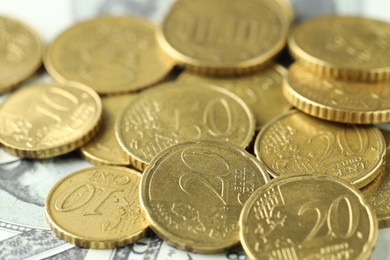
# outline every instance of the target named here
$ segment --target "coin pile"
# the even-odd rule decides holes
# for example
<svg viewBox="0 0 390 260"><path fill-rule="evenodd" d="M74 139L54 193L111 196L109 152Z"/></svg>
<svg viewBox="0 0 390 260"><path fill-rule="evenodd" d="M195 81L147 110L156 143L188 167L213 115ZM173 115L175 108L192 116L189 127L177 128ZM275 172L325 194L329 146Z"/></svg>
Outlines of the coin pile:
<svg viewBox="0 0 390 260"><path fill-rule="evenodd" d="M124 246L145 236L149 227L168 243L185 250L202 253L220 252L241 243L248 256L253 259L367 259L375 245L379 227L389 227L390 134L371 124L390 123L390 60L386 53L390 46L390 24L359 17L321 17L300 24L288 34L294 14L286 0L180 0L173 5L159 28L140 18L132 17L102 17L77 24L60 34L49 46L43 58L46 70L57 82L24 86L14 90L0 107L0 142L7 151L21 157L38 159L56 156L78 149L82 157L96 166L72 173L57 183L46 197L46 214L49 225L56 234L67 241L83 247L103 249ZM33 31L19 22L2 17L0 23L7 35L1 36L2 60L9 72L0 72L2 91L7 91L33 74L41 62L42 43ZM286 45L287 39L291 53L298 60L287 70L275 62L275 58Z"/></svg>

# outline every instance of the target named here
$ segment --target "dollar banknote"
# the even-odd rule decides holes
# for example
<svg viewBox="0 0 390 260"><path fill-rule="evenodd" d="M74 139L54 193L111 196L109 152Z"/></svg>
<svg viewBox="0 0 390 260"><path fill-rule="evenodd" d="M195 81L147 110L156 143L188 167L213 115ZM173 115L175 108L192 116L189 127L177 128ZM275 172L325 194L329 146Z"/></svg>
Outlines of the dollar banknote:
<svg viewBox="0 0 390 260"><path fill-rule="evenodd" d="M248 259L240 248L216 255L204 255L187 252L174 248L150 232L146 238L126 247L109 250L95 250L81 248L68 243L60 239L49 229L44 216L44 202L47 194L51 187L60 179L74 171L91 166L90 164L82 160L76 152L56 158L43 160L30 160L17 158L0 149L0 259L91 259L95 260L124 259L162 259L167 260L180 259L197 260L210 259L243 260ZM143 16L156 23L160 22L174 0L59 0L55 1L45 0L1 0L0 11L3 15L19 18L39 32L45 41L49 42L64 29L79 21L91 18L100 15L114 14L119 15L127 14ZM304 19L318 15L335 13L357 15L365 15L382 19L390 19L388 13L390 2L386 0L339 0L335 1L313 0L291 0L298 19ZM379 232L378 242L371 259L390 259L390 229L384 229ZM51 79L43 72L31 81L46 81ZM5 99L7 95L0 95L0 104Z"/></svg>

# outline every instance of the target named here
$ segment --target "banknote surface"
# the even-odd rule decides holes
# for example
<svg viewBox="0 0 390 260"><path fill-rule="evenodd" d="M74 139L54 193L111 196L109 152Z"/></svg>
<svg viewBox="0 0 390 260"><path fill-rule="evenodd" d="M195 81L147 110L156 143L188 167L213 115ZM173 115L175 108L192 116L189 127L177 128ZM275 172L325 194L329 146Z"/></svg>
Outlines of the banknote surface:
<svg viewBox="0 0 390 260"><path fill-rule="evenodd" d="M217 255L205 255L195 254L176 249L163 241L150 231L148 237L132 245L122 248L110 250L90 250L76 247L61 240L49 229L44 216L44 201L49 190L59 179L76 170L91 166L80 158L77 153L73 153L53 159L39 160L22 160L8 154L0 148L0 259L105 259L162 259L166 260L181 259L195 260L212 259L243 260L248 259L240 249ZM30 25L41 34L45 41L49 42L60 32L74 23L100 15L114 14L119 15L129 14L143 16L156 23L160 22L174 0L59 0L55 1L45 0L2 0L0 7L1 14L18 18ZM354 15L363 15L390 20L390 2L386 0L337 0L333 1L315 0L291 0L298 19L303 19L324 14L336 13ZM377 245L371 259L390 259L390 229L380 230ZM50 79L47 75L42 73L32 81L45 81ZM7 96L3 94L0 98L0 104Z"/></svg>

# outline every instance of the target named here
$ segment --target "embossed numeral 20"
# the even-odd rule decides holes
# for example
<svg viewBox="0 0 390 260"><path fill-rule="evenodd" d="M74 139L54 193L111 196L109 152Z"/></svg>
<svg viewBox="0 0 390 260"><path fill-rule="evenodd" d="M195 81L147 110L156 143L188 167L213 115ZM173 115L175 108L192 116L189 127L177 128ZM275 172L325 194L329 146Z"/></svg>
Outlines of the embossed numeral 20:
<svg viewBox="0 0 390 260"><path fill-rule="evenodd" d="M347 196L341 196L332 201L331 205L327 208L321 208L317 207L319 202L317 201L303 205L298 212L298 216L304 215L310 212L315 213L316 217L316 221L314 225L302 243L304 243L313 239L323 227L326 222L328 228L328 232L326 236L333 236L331 237L346 239L352 237L355 233L358 227L359 221L359 208ZM348 217L344 216L343 219L347 219L348 223L344 232L343 232L339 221L340 217L339 212L342 207L339 205L344 202L343 208L346 208L348 212Z"/></svg>

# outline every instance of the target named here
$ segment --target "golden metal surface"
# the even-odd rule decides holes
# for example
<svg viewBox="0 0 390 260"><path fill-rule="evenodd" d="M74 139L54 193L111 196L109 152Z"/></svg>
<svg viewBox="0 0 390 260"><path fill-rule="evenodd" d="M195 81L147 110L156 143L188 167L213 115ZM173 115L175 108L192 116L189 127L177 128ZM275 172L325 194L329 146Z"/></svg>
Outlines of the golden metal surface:
<svg viewBox="0 0 390 260"><path fill-rule="evenodd" d="M250 259L368 259L377 240L378 228L375 214L360 192L344 181L333 176L319 175L302 175L290 177L283 177L275 179L260 188L249 198L242 211L240 218L240 239L245 251Z"/></svg>
<svg viewBox="0 0 390 260"><path fill-rule="evenodd" d="M211 1L205 0L180 0L174 4L162 23L158 36L159 42L167 54L179 62L185 64L189 69L199 72L211 74L234 74L246 72L263 66L285 47L287 33L291 16L282 7L281 2L249 0L215 0Z"/></svg>
<svg viewBox="0 0 390 260"><path fill-rule="evenodd" d="M390 133L386 132L384 135L387 143L387 148L384 173L381 175L379 180L375 180L371 183L362 189L362 191L368 201L372 206L376 213L379 223L379 228L385 228L390 227L390 199L389 201L390 193Z"/></svg>
<svg viewBox="0 0 390 260"><path fill-rule="evenodd" d="M124 167L104 166L98 166L78 171L60 180L51 190L47 198L45 207L47 220L51 228L58 236L67 241L82 247L102 249L124 246L137 241L144 236L145 232L149 225L145 214L140 205L139 194L139 187L141 176L139 172Z"/></svg>
<svg viewBox="0 0 390 260"><path fill-rule="evenodd" d="M290 35L288 42L290 50L294 57L301 61L307 69L314 71L318 74L340 78L349 79L357 79L369 81L376 81L390 78L390 57L388 54L390 47L390 24L385 22L375 20L361 17L345 16L327 16L317 18L301 23Z"/></svg>
<svg viewBox="0 0 390 260"><path fill-rule="evenodd" d="M118 96L106 97L102 99L103 107L103 121L102 128L96 136L87 144L80 149L82 156L88 161L94 164L101 165L121 165L123 166L130 165L129 155L125 152L119 144L115 136L115 124L117 119L129 102L137 96L135 95L124 95Z"/></svg>
<svg viewBox="0 0 390 260"><path fill-rule="evenodd" d="M102 105L99 96L90 88L81 84L71 83L57 84L59 83L50 83L46 84L36 84L23 87L15 92L7 98L0 108L0 142L7 151L20 157L37 158L43 158L52 157L69 152L85 144L95 135L99 128L102 111Z"/></svg>
<svg viewBox="0 0 390 260"><path fill-rule="evenodd" d="M6 17L0 16L0 62L1 66L0 75L0 94L9 90L16 86L16 85L30 76L40 67L42 62L43 46L42 41L35 31L22 22Z"/></svg>
<svg viewBox="0 0 390 260"><path fill-rule="evenodd" d="M257 157L263 166L263 170L267 172L274 177L285 176L289 176L299 174L324 174L336 176L348 181L357 187L360 188L371 182L383 169L384 156L386 151L385 140L379 129L373 126L364 126L348 125L325 121L307 115L294 109L293 111L281 116L263 128L256 138L254 149Z"/></svg>
<svg viewBox="0 0 390 260"><path fill-rule="evenodd" d="M274 65L274 66L256 73L241 76L223 77L214 77L197 75L186 71L181 74L178 79L179 82L204 82L223 87L233 92L245 101L254 113L256 121L256 129L258 130L277 116L286 112L292 107L286 100L283 95L282 88L283 80L287 73L285 68L279 65Z"/></svg>
<svg viewBox="0 0 390 260"><path fill-rule="evenodd" d="M370 124L388 122L390 121L390 82L372 83L354 81L340 80L332 78L322 78L310 72L305 70L301 64L295 62L289 69L287 79L283 87L283 91L288 101L297 108L313 116L332 121L357 124Z"/></svg>
<svg viewBox="0 0 390 260"><path fill-rule="evenodd" d="M102 17L77 24L59 35L49 47L44 62L49 74L59 81L69 80L83 83L91 87L101 94L109 94L135 91L151 85L163 79L171 70L174 64L172 60L163 56L157 42L155 34L155 27L149 22L140 18L136 18L128 17Z"/></svg>
<svg viewBox="0 0 390 260"><path fill-rule="evenodd" d="M252 139L254 134L255 120L252 112L246 104L237 96L231 92L222 88L204 83L182 82L164 84L143 92L138 95L137 99L131 102L117 122L116 127L116 136L121 146L131 157L131 163L138 169L143 170L158 153L171 146L180 142L199 139L222 139L242 147L246 147Z"/></svg>
<svg viewBox="0 0 390 260"><path fill-rule="evenodd" d="M223 141L202 140L178 144L167 149L154 158L144 173L141 180L141 204L145 210L153 230L169 243L188 251L211 253L221 251L239 243L239 231L238 222L241 209L245 202L256 189L269 181L269 176L261 172L259 164L255 157L240 148Z"/></svg>

